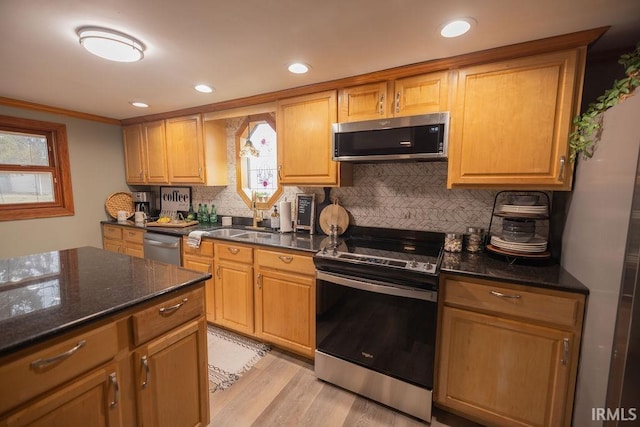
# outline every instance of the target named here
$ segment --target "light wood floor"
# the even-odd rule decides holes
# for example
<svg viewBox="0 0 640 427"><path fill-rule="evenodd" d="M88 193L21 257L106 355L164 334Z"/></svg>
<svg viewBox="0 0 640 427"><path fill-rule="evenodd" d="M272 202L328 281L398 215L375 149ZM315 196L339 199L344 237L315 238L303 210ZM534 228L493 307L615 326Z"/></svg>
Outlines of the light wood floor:
<svg viewBox="0 0 640 427"><path fill-rule="evenodd" d="M398 427L427 426L424 422L317 379L314 373L312 364L307 361L278 350L273 349L231 387L226 390L218 391L210 395L211 427L239 427L248 426L263 427L276 426L331 427L336 426L381 427L394 426ZM435 408L431 426L473 427L478 425Z"/></svg>

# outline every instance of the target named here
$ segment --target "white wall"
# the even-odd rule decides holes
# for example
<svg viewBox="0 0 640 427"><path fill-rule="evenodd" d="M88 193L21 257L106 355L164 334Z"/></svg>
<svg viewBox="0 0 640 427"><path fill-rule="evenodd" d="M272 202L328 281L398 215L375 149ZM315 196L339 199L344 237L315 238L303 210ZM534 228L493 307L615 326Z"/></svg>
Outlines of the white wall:
<svg viewBox="0 0 640 427"><path fill-rule="evenodd" d="M563 247L561 264L590 290L583 333L580 366L578 377L573 426L599 426L602 422L592 421L591 409L605 407L613 338L631 208L640 142L640 93L633 97L607 111L603 116L602 134L593 158L578 163L572 197L563 237Z"/></svg>
<svg viewBox="0 0 640 427"><path fill-rule="evenodd" d="M11 116L66 124L75 210L75 215L53 218L0 221L0 258L4 258L46 251L83 246L102 247L100 221L108 218L104 206L107 196L118 191L129 191L124 178L124 159L121 130L120 126L73 118L65 116L10 107L0 106L0 114Z"/></svg>

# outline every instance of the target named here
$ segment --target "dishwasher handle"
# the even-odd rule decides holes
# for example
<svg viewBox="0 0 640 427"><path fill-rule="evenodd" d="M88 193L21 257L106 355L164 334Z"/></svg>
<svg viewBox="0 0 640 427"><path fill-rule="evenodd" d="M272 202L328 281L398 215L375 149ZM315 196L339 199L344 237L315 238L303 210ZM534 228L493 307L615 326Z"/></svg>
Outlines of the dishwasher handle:
<svg viewBox="0 0 640 427"><path fill-rule="evenodd" d="M178 248L180 244L180 242L179 241L175 243L167 243L149 239L145 238L144 240L144 244L154 246L165 248Z"/></svg>

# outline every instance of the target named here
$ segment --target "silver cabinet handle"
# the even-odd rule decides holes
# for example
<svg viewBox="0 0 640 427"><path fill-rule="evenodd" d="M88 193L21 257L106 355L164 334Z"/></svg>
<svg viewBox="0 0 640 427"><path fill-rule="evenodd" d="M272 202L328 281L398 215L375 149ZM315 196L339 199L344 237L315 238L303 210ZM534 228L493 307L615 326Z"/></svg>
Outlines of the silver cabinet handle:
<svg viewBox="0 0 640 427"><path fill-rule="evenodd" d="M110 407L112 408L116 407L119 401L119 386L118 382L115 371L114 373L109 374L109 378L114 390L114 396L113 401L110 402Z"/></svg>
<svg viewBox="0 0 640 427"><path fill-rule="evenodd" d="M396 98L395 103L396 107L395 109L396 113L399 113L400 111L400 92L398 91L396 95Z"/></svg>
<svg viewBox="0 0 640 427"><path fill-rule="evenodd" d="M517 299L521 298L521 296L517 294L510 295L495 291L492 290L488 293L497 297L504 298Z"/></svg>
<svg viewBox="0 0 640 427"><path fill-rule="evenodd" d="M221 268L219 264L216 268L216 275L218 279L221 279Z"/></svg>
<svg viewBox="0 0 640 427"><path fill-rule="evenodd" d="M235 255L236 254L239 252L239 248L231 247L227 247L227 248L230 253Z"/></svg>
<svg viewBox="0 0 640 427"><path fill-rule="evenodd" d="M558 181L564 181L564 175L566 159L565 156L561 156L560 159L560 167L558 177Z"/></svg>
<svg viewBox="0 0 640 427"><path fill-rule="evenodd" d="M189 299L185 298L180 302L172 306L167 307L163 307L159 309L159 313L161 313L161 314L177 310L183 306L187 301Z"/></svg>
<svg viewBox="0 0 640 427"><path fill-rule="evenodd" d="M147 357L146 355L142 357L141 362L142 360L142 365L145 371L145 379L142 384L143 389L147 387L149 382L150 374L150 370Z"/></svg>
<svg viewBox="0 0 640 427"><path fill-rule="evenodd" d="M262 285L262 275L263 274L259 273L257 275L257 284L259 289L261 289Z"/></svg>
<svg viewBox="0 0 640 427"><path fill-rule="evenodd" d="M62 353L52 357L45 359L39 359L32 361L30 365L32 369L39 369L45 367L49 365L68 358L79 350L86 345L86 340L81 340L72 348Z"/></svg>
<svg viewBox="0 0 640 427"><path fill-rule="evenodd" d="M290 263L292 262L293 258L294 257L290 256L279 255L278 258L285 263L289 264Z"/></svg>
<svg viewBox="0 0 640 427"><path fill-rule="evenodd" d="M568 362L569 352L569 338L564 338L563 341L563 357L561 361L562 365L564 365L566 366Z"/></svg>
<svg viewBox="0 0 640 427"><path fill-rule="evenodd" d="M379 113L380 115L384 115L384 95L383 93L380 97L379 106Z"/></svg>

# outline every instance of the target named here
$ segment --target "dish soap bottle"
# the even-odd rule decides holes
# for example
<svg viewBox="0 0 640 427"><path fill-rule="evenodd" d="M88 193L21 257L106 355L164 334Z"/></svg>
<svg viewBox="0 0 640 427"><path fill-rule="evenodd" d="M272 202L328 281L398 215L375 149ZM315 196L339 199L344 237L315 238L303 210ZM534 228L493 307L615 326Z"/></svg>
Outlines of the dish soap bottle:
<svg viewBox="0 0 640 427"><path fill-rule="evenodd" d="M217 222L217 214L215 205L212 202L210 215L209 217L211 225L212 224L216 224Z"/></svg>
<svg viewBox="0 0 640 427"><path fill-rule="evenodd" d="M277 206L274 206L274 210L272 214L270 219L271 227L274 230L278 230L280 227L280 214L278 213Z"/></svg>

